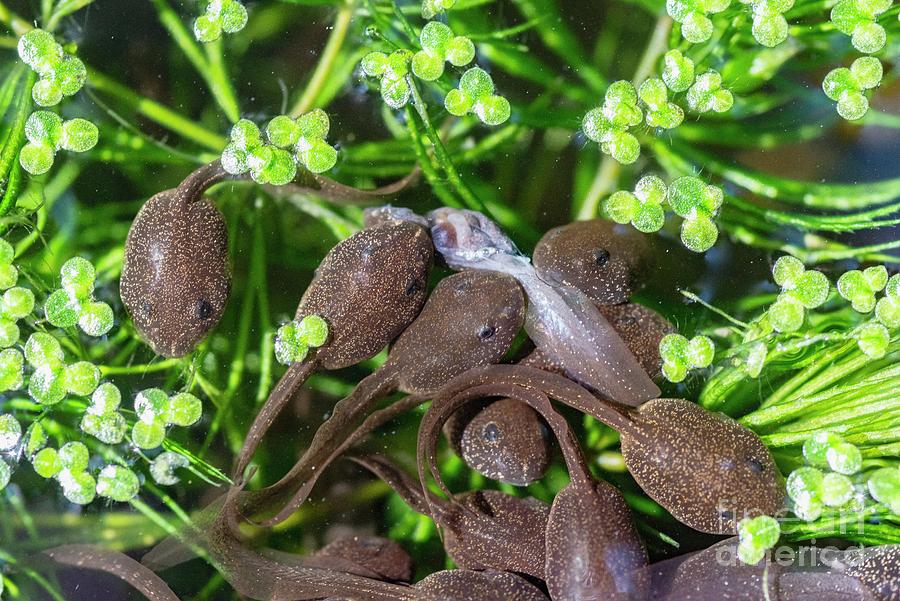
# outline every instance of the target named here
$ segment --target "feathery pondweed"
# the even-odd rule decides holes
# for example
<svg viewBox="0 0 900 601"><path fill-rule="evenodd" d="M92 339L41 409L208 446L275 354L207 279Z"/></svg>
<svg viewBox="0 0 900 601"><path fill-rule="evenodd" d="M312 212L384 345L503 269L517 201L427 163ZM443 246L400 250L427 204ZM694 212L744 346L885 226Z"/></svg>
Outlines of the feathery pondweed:
<svg viewBox="0 0 900 601"><path fill-rule="evenodd" d="M784 516L746 516L737 529L740 557L751 564L777 546L825 536L863 544L900 543L900 482L897 389L900 384L900 277L897 266L900 184L896 156L897 5L879 1L699 0L588 3L553 0L470 1L290 0L270 3L58 0L0 4L0 21L7 31L0 92L0 509L5 517L0 556L4 599L65 598L56 582L28 569L26 561L52 541L103 542L136 555L191 519L238 453L250 424L284 370L305 370L339 337L339 325L313 316L291 321L299 298L327 250L365 225L359 202L391 203L422 215L439 206L464 207L488 214L527 255L546 230L574 219L612 218L616 234L651 245L658 268L634 301L651 304L679 327L660 348L662 396L686 398L741 420L774 452L789 503ZM120 302L118 287L127 228L146 201L211 162L220 182L217 160L235 178L187 204L190 211L220 210L233 276L230 296L217 327L185 358L159 358L144 344ZM342 473L339 487L325 477L314 493L328 502L302 506L275 536L253 529L253 543L309 552L342 507L351 515L378 515L367 528L400 542L417 557L421 577L444 566L446 558L436 525L390 497L386 512L368 510L386 494L385 486ZM386 358L381 353L355 367L315 374L254 457L258 476L240 484L252 490L280 472L304 448L306 431ZM670 553L686 534L631 478L615 431L588 418L574 429L592 470L624 493L653 559ZM525 490L490 482L451 453L440 453L441 470L453 491L496 488L549 502L569 480L561 461ZM179 596L204 600L232 598L213 569L194 561ZM397 417L370 447L379 451L415 449L419 413ZM736 316L672 301L675 285L690 288ZM134 310L167 315L162 292ZM597 269L617 269L617 253L592 253ZM199 301L184 321L207 314ZM71 502L93 505L74 513Z"/></svg>

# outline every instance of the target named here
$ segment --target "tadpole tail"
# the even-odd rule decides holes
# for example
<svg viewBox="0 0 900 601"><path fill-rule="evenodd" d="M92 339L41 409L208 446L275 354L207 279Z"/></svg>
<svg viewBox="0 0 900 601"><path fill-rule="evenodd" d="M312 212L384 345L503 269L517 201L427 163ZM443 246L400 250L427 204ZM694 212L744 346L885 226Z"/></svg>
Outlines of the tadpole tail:
<svg viewBox="0 0 900 601"><path fill-rule="evenodd" d="M363 467L390 486L403 500L414 511L423 515L432 517L432 509L438 502L433 498L429 499L428 489L422 487L408 474L384 456L375 454L370 455L350 455L346 458ZM438 513L441 508L438 504Z"/></svg>
<svg viewBox="0 0 900 601"><path fill-rule="evenodd" d="M261 490L245 493L239 501L239 511L245 518L261 527L271 527L284 521L305 501L319 476L335 452L359 426L361 416L368 412L376 402L395 389L395 371L382 369L362 380L354 391L335 405L331 415L317 430L308 448L287 474L274 484ZM254 521L253 516L278 506L282 507L274 515L260 521Z"/></svg>
<svg viewBox="0 0 900 601"><path fill-rule="evenodd" d="M43 551L44 554L58 564L76 568L100 571L114 576L129 584L151 601L179 601L179 599L167 584L155 573L137 561L122 553L87 544L74 544L60 546Z"/></svg>
<svg viewBox="0 0 900 601"><path fill-rule="evenodd" d="M271 191L276 195L289 194L313 194L329 201L344 204L368 204L388 198L400 192L417 180L421 170L417 164L409 174L398 180L377 188L365 190L343 184L325 176L306 172L300 173L294 182L278 187L272 187Z"/></svg>
<svg viewBox="0 0 900 601"><path fill-rule="evenodd" d="M278 382L272 391L251 425L245 437L244 443L236 458L232 476L234 481L242 480L244 471L254 455L266 433L285 405L305 381L318 367L318 361L313 359L309 361L293 363Z"/></svg>
<svg viewBox="0 0 900 601"><path fill-rule="evenodd" d="M200 167L187 176L175 189L174 192L178 201L185 204L198 200L204 191L215 184L228 179L234 179L241 176L235 176L225 170L220 160L218 159Z"/></svg>

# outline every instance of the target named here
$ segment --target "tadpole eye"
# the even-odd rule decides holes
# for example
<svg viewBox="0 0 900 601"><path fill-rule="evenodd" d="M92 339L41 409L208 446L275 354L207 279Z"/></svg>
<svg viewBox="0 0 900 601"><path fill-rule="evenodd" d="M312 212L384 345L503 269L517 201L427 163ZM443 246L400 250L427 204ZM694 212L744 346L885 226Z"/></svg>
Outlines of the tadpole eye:
<svg viewBox="0 0 900 601"><path fill-rule="evenodd" d="M601 267L605 265L608 261L610 257L610 253L606 249L600 248L593 251L593 256L594 262L596 266Z"/></svg>
<svg viewBox="0 0 900 601"><path fill-rule="evenodd" d="M421 283L417 280L413 280L408 283L405 289L405 294L408 296L412 296L421 291L422 287Z"/></svg>
<svg viewBox="0 0 900 601"><path fill-rule="evenodd" d="M486 325L481 327L477 334L478 338L483 341L487 340L494 336L496 332L496 327Z"/></svg>
<svg viewBox="0 0 900 601"><path fill-rule="evenodd" d="M764 469L764 465L758 460L754 458L750 458L745 461L750 470L756 473L763 473Z"/></svg>
<svg viewBox="0 0 900 601"><path fill-rule="evenodd" d="M623 315L617 319L617 325L622 326L629 326L634 325L637 321L633 316L629 315Z"/></svg>
<svg viewBox="0 0 900 601"><path fill-rule="evenodd" d="M493 442L497 440L500 436L500 432L499 427L494 423L492 422L485 425L483 429L482 434L484 440L489 442Z"/></svg>
<svg viewBox="0 0 900 601"><path fill-rule="evenodd" d="M205 320L212 316L213 312L213 307L210 302L205 299L200 299L197 303L195 309L196 315L198 319Z"/></svg>
<svg viewBox="0 0 900 601"><path fill-rule="evenodd" d="M148 319L152 317L153 311L153 306L150 301L145 299L141 303L140 310L144 318Z"/></svg>

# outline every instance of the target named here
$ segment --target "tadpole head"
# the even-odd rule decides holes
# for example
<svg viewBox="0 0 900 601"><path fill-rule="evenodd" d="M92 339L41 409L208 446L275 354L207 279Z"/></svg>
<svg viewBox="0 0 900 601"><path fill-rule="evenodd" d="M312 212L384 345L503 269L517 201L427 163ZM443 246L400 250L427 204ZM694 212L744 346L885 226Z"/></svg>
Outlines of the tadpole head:
<svg viewBox="0 0 900 601"><path fill-rule="evenodd" d="M443 207L430 212L428 216L435 248L451 268L460 269L483 266L484 261L497 255L507 255L519 257L520 253L512 242L495 223L481 213L469 210Z"/></svg>
<svg viewBox="0 0 900 601"><path fill-rule="evenodd" d="M725 415L707 411L694 403L679 399L656 399L641 405L634 418L636 433L622 435L622 453L630 472L645 492L668 510L681 522L699 531L716 534L736 533L737 522L744 518L765 514L774 516L784 505L784 493L782 478L770 453L756 434Z"/></svg>
<svg viewBox="0 0 900 601"><path fill-rule="evenodd" d="M625 303L617 305L597 305L598 310L610 323L651 378L660 376L662 363L659 353L659 343L665 335L674 331L672 324L665 318L654 310L635 303Z"/></svg>
<svg viewBox="0 0 900 601"><path fill-rule="evenodd" d="M137 215L127 236L124 261L120 282L120 295L139 332L158 354L168 357L179 357L187 354L219 323L230 293L231 278L228 257L228 234L223 216L214 204L204 197L188 203L179 200L171 190L156 195L147 201Z"/></svg>
<svg viewBox="0 0 900 601"><path fill-rule="evenodd" d="M549 230L536 245L533 255L533 263L539 275L547 280L576 288L600 304L616 304L626 302L634 292L641 287L644 274L643 264L647 253L647 243L644 236L632 228L627 228L602 219L579 221Z"/></svg>
<svg viewBox="0 0 900 601"><path fill-rule="evenodd" d="M539 415L525 403L511 399L501 399L490 404L475 415L463 429L460 439L460 449L463 458L469 466L488 478L518 486L525 486L542 477L548 466L550 459L549 431Z"/></svg>
<svg viewBox="0 0 900 601"><path fill-rule="evenodd" d="M474 367L496 363L504 356L524 321L525 303L524 294L516 281L511 277L500 273L469 270L447 277L436 286L421 313L399 338L391 350L388 362L400 369L400 387L406 393L424 393L434 391L453 377Z"/></svg>
<svg viewBox="0 0 900 601"><path fill-rule="evenodd" d="M375 227L364 229L336 245L323 260L297 309L297 319L310 315L319 315L328 322L332 338L329 344L319 350L318 357L327 369L338 369L352 365L375 355L402 332L416 318L426 298L428 273L432 263L433 247L427 231L413 222L389 221Z"/></svg>

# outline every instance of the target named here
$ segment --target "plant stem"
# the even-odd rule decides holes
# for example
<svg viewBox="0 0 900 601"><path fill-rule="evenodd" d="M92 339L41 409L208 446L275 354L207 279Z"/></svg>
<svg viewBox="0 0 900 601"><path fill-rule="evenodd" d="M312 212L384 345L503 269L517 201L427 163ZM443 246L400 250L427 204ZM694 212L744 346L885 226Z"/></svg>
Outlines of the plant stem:
<svg viewBox="0 0 900 601"><path fill-rule="evenodd" d="M331 32L315 70L301 96L289 112L292 117L297 118L316 106L316 100L328 78L348 32L354 8L353 2L347 2L340 7L334 21Z"/></svg>
<svg viewBox="0 0 900 601"><path fill-rule="evenodd" d="M475 195L462 178L456 168L440 137L431 122L427 112L427 108L412 77L407 75L407 81L412 91L414 105L424 125L426 134L435 150L435 157L445 173L448 179L460 195L465 203L470 209L481 212L485 211L484 204Z"/></svg>
<svg viewBox="0 0 900 601"><path fill-rule="evenodd" d="M597 215L601 198L612 191L617 181L622 165L610 155L604 154L601 163L577 215L578 220L592 219ZM652 73L655 64L668 47L668 39L672 24L672 20L667 14L658 18L652 34L642 57L635 71L632 82L636 87Z"/></svg>
<svg viewBox="0 0 900 601"><path fill-rule="evenodd" d="M206 83L216 101L223 110L227 118L232 122L236 122L240 116L240 112L233 88L224 71L220 56L216 57L214 53L215 49L208 49L206 55L178 15L165 0L152 0L157 10L160 22L166 29L198 73Z"/></svg>
<svg viewBox="0 0 900 601"><path fill-rule="evenodd" d="M129 88L115 81L101 72L89 68L88 85L96 90L114 96L126 104L136 112L186 139L191 140L215 152L220 152L227 142L225 138L199 125L196 121L182 115L155 101L140 95Z"/></svg>
<svg viewBox="0 0 900 601"><path fill-rule="evenodd" d="M18 36L21 36L34 28L32 24L19 16L8 8L4 2L0 1L0 21L4 24Z"/></svg>

